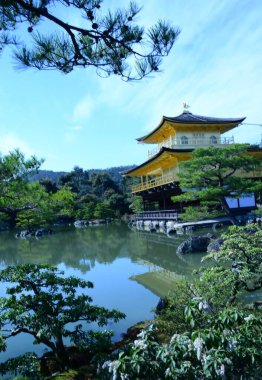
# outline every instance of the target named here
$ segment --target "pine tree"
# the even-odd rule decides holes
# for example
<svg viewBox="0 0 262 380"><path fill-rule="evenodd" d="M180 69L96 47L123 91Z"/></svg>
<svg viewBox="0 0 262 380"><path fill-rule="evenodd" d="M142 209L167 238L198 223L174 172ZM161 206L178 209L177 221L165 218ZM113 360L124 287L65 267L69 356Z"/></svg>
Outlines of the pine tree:
<svg viewBox="0 0 262 380"><path fill-rule="evenodd" d="M129 7L121 10L103 12L102 0L0 0L0 51L6 45L16 45L15 57L24 67L33 67L39 69L57 69L64 73L69 73L76 67L95 67L99 76L108 76L112 74L121 76L124 80L141 79L152 72L158 71L163 57L168 55L180 31L165 21L161 21L147 30L135 23L135 19L141 9L136 3L130 2ZM68 9L75 15L75 11L85 21L74 25L60 16ZM26 38L21 42L18 38L18 34L23 35L25 25L31 38ZM43 20L47 24L45 28L39 28ZM53 33L46 33L48 27Z"/></svg>

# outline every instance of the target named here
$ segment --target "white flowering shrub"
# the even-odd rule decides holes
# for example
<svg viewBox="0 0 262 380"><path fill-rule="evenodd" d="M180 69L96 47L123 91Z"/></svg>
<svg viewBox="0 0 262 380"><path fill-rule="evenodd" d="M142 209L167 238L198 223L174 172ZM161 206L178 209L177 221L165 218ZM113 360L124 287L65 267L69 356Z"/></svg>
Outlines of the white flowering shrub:
<svg viewBox="0 0 262 380"><path fill-rule="evenodd" d="M261 316L241 311L236 308L232 308L220 313L214 321L213 315L206 314L206 325L201 329L197 328L182 334L174 334L168 343L161 343L158 338L156 329L153 325L139 334L138 338L124 351L119 353L115 360L105 362L102 367L98 378L117 380L127 379L131 380L140 379L146 380L169 379L240 379L245 380L258 379L262 369L262 320ZM199 309L199 304L195 303L191 307L191 315L184 318L193 318L195 308ZM201 312L206 313L202 307Z"/></svg>
<svg viewBox="0 0 262 380"><path fill-rule="evenodd" d="M239 301L244 293L262 289L262 230L259 226L251 224L246 227L230 227L226 234L222 235L224 243L219 252L212 252L206 257L212 264L202 269L200 279L190 284L186 282L182 283L175 288L172 297L167 298L167 305L165 309L157 313L155 324L151 326L140 334L136 340L112 360L105 362L99 375L101 379L159 380L166 379L202 380L207 379L262 380L262 314L257 310L247 310ZM160 339L165 333L167 344Z"/></svg>

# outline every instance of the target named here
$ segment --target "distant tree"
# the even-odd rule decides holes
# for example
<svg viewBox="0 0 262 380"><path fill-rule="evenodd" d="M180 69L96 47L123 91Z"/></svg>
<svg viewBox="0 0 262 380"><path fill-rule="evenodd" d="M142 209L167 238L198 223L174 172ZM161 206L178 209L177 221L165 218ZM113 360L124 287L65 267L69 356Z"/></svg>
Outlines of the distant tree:
<svg viewBox="0 0 262 380"><path fill-rule="evenodd" d="M8 216L10 223L14 226L17 215L22 211L29 210L33 208L31 201L30 192L33 189L29 181L30 176L38 170L43 161L33 156L29 159L26 159L23 153L18 150L14 150L14 151L5 156L0 156L0 212Z"/></svg>
<svg viewBox="0 0 262 380"><path fill-rule="evenodd" d="M97 204L96 202L92 201L89 202L81 205L81 207L78 203L78 209L76 213L77 218L89 220L90 219L94 219L94 214Z"/></svg>
<svg viewBox="0 0 262 380"><path fill-rule="evenodd" d="M52 194L50 199L49 206L46 207L50 207L51 212L54 214L55 218L62 218L62 219L66 217L72 218L74 217L75 203L76 197L74 193L66 186L63 186L65 187L59 189L56 193Z"/></svg>
<svg viewBox="0 0 262 380"><path fill-rule="evenodd" d="M46 178L44 179L39 180L40 185L41 185L45 188L46 192L50 194L50 193L54 193L58 191L58 188L55 182L50 179Z"/></svg>
<svg viewBox="0 0 262 380"><path fill-rule="evenodd" d="M12 183L15 181L28 181L28 178L33 174L37 172L44 160L42 159L38 159L34 156L28 159L26 159L24 154L17 149L4 156L0 156L0 191L3 192L3 187L5 187L6 183Z"/></svg>
<svg viewBox="0 0 262 380"><path fill-rule="evenodd" d="M102 0L11 0L2 0L0 4L0 17L1 21L0 40L0 50L6 45L14 45L20 47L15 53L16 58L24 67L34 67L38 69L56 69L68 74L75 67L95 67L99 76L120 75L124 80L140 79L152 72L158 71L163 57L168 55L180 31L164 21L160 21L146 31L143 27L135 24L135 18L141 9L132 1L126 10L109 11L103 15ZM67 8L77 11L84 21L74 25L60 17ZM25 25L32 39L21 43L17 37L17 29ZM44 33L39 27L42 21L47 23L46 31L54 29L53 33Z"/></svg>
<svg viewBox="0 0 262 380"><path fill-rule="evenodd" d="M103 200L105 197L105 192L112 191L112 190L115 192L119 192L119 190L116 184L112 179L108 173L104 172L96 172L98 173L93 173L91 176L92 189L93 193L99 197Z"/></svg>
<svg viewBox="0 0 262 380"><path fill-rule="evenodd" d="M113 193L108 199L109 204L111 209L115 211L115 216L118 217L124 214L129 212L129 205L125 196L121 194Z"/></svg>
<svg viewBox="0 0 262 380"><path fill-rule="evenodd" d="M104 202L106 201L102 202L97 203L97 204L94 211L94 217L100 219L110 218L115 216L114 210L111 208L109 202Z"/></svg>
<svg viewBox="0 0 262 380"><path fill-rule="evenodd" d="M244 144L235 144L223 148L213 147L197 149L193 151L191 159L180 164L180 170L179 174L180 188L187 190L181 195L172 197L173 201L193 202L198 201L201 207L188 208L183 216L186 219L200 218L208 214L213 215L223 213L231 214L226 201L225 197L238 197L244 194L257 193L262 190L262 182L258 180L250 179L248 174L257 170L261 170L262 165L262 161L252 156L248 152L248 145Z"/></svg>
<svg viewBox="0 0 262 380"><path fill-rule="evenodd" d="M66 173L59 178L59 183L60 187L65 185L70 187L73 192L79 195L83 195L89 192L90 190L90 183L89 176L88 172L77 166L75 166L72 172Z"/></svg>
<svg viewBox="0 0 262 380"><path fill-rule="evenodd" d="M65 345L64 339L67 338L70 342L95 351L97 342L101 339L109 340L110 334L91 330L86 330L82 324L96 323L99 327L104 326L112 319L115 323L126 316L117 310L109 310L105 308L92 305L92 298L80 291L88 288L92 288L94 284L76 277L65 277L63 272L59 271L55 268L45 265L26 264L20 266L10 267L0 272L0 281L9 284L6 290L7 296L0 299L1 306L0 315L0 328L2 333L0 343L0 349L5 350L8 339L22 333L28 334L33 337L36 344L42 343L52 351L58 362L60 369L64 369L70 365L70 357Z"/></svg>
<svg viewBox="0 0 262 380"><path fill-rule="evenodd" d="M46 189L37 182L29 184L27 188L27 192L24 196L20 198L20 202L30 202L32 208L28 209L22 210L17 214L15 222L18 226L32 230L41 227L45 227L49 226L54 222L58 220L72 219L74 218L75 198L75 194L67 187L60 188L56 193L50 193L46 192Z"/></svg>
<svg viewBox="0 0 262 380"><path fill-rule="evenodd" d="M131 202L129 207L132 212L136 213L142 211L143 211L143 198L140 196L134 196Z"/></svg>
<svg viewBox="0 0 262 380"><path fill-rule="evenodd" d="M16 150L0 158L0 213L6 216L11 226L17 225L31 229L48 225L58 218L67 217L72 218L74 213L75 196L68 187L63 187L58 190L54 182L47 180L42 181L43 185L38 182L30 182L32 176L39 168L43 160L38 160L35 156L28 159L18 150Z"/></svg>

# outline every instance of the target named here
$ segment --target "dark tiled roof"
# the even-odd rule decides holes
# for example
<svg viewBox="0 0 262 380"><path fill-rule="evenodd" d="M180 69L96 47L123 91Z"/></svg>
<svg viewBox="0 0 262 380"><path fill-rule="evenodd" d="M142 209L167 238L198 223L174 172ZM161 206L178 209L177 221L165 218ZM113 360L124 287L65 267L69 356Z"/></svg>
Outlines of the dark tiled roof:
<svg viewBox="0 0 262 380"><path fill-rule="evenodd" d="M241 123L245 118L246 117L240 118L219 118L196 115L195 115L188 111L184 111L182 114L176 117L168 117L164 116L163 119L179 123L190 123L204 124L209 123L207 124L214 123Z"/></svg>
<svg viewBox="0 0 262 380"><path fill-rule="evenodd" d="M238 118L219 118L197 115L195 115L188 111L184 111L183 113L178 116L175 117L171 117L163 116L161 121L159 125L151 132L143 137L137 138L137 141L141 142L142 141L154 134L155 132L159 130L165 121L168 121L179 124L203 124L201 125L210 124L233 124L237 125L244 121L246 117Z"/></svg>

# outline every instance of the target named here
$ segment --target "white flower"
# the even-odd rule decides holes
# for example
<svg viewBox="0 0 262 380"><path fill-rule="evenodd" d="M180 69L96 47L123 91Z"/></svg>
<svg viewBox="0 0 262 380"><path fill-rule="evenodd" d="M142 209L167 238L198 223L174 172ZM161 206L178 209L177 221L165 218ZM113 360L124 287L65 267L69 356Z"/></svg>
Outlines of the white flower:
<svg viewBox="0 0 262 380"><path fill-rule="evenodd" d="M109 368L112 362L111 361L107 361L103 363L102 368L102 369L106 369L108 367Z"/></svg>
<svg viewBox="0 0 262 380"><path fill-rule="evenodd" d="M229 351L234 351L236 348L237 342L234 338L234 340L229 340L228 343Z"/></svg>
<svg viewBox="0 0 262 380"><path fill-rule="evenodd" d="M177 340L179 340L177 339L181 336L178 334L174 334L171 338L170 343L172 343Z"/></svg>
<svg viewBox="0 0 262 380"><path fill-rule="evenodd" d="M121 376L121 380L129 380L129 376L126 374L121 373L120 376Z"/></svg>
<svg viewBox="0 0 262 380"><path fill-rule="evenodd" d="M37 332L37 336L36 334L37 338L40 338L42 336L43 330L41 329Z"/></svg>
<svg viewBox="0 0 262 380"><path fill-rule="evenodd" d="M147 331L143 330L138 334L137 333L137 337L144 339L146 336L146 332Z"/></svg>
<svg viewBox="0 0 262 380"><path fill-rule="evenodd" d="M194 346L196 351L198 360L202 359L201 358L202 351L204 340L199 337L197 337L193 343Z"/></svg>
<svg viewBox="0 0 262 380"><path fill-rule="evenodd" d="M148 348L147 347L147 345L145 341L141 339L142 340L135 340L134 343L134 347L144 349Z"/></svg>
<svg viewBox="0 0 262 380"><path fill-rule="evenodd" d="M117 370L121 363L119 360L114 360L116 361L107 361L103 363L102 368L103 369L109 368L108 369L109 373L112 373L112 380L117 380Z"/></svg>
<svg viewBox="0 0 262 380"><path fill-rule="evenodd" d="M216 370L216 372L218 376L225 377L225 365L223 364L222 363L220 369Z"/></svg>
<svg viewBox="0 0 262 380"><path fill-rule="evenodd" d="M254 318L254 316L255 315L251 314L249 316L244 318L245 321L248 322Z"/></svg>
<svg viewBox="0 0 262 380"><path fill-rule="evenodd" d="M165 376L169 376L171 372L170 368L167 368L165 372Z"/></svg>
<svg viewBox="0 0 262 380"><path fill-rule="evenodd" d="M198 306L200 311L202 310L208 313L211 313L211 309L209 303L206 301L201 301Z"/></svg>

